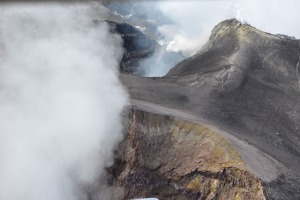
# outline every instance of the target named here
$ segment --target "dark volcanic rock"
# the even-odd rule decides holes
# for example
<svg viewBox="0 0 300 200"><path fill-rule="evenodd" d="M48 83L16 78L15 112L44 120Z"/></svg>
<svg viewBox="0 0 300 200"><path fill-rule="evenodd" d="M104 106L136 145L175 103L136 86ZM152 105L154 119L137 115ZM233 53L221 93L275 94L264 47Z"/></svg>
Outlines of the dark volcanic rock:
<svg viewBox="0 0 300 200"><path fill-rule="evenodd" d="M203 120L220 128L256 147L281 163L287 168L289 172L282 171L282 176L272 182L266 181L266 192L270 199L300 199L299 185L300 163L300 80L299 75L300 41L292 38L279 35L272 35L243 24L236 20L226 20L215 27L207 44L194 56L180 63L163 78L149 79L122 75L123 82L128 87L132 98L158 104L192 113L203 118ZM261 166L267 168L269 166Z"/></svg>
<svg viewBox="0 0 300 200"><path fill-rule="evenodd" d="M125 23L130 24L134 26L138 26L142 28L144 33L151 38L152 38L157 41L163 38L163 35L158 31L158 27L159 27L166 24L171 24L171 22L168 18L168 17L162 14L162 13L157 7L150 3L144 2L139 2L138 4L131 2L122 3L113 1L105 5L113 13L120 16L124 21ZM151 10L151 12L147 11Z"/></svg>
<svg viewBox="0 0 300 200"><path fill-rule="evenodd" d="M281 160L289 163L286 158L287 155L293 155L297 160L289 160L296 165L299 161L300 151L299 145L300 145L299 129L300 121L300 105L298 99L300 98L298 66L299 68L299 41L274 36L260 31L249 26L244 26L234 19L220 24L213 30L210 40L202 50L195 56L182 62L169 72L168 77L173 77L180 82L184 81L188 77L192 76L196 78L194 85L200 87L196 90L200 92L204 89L209 89L209 105L205 106L206 111L202 111L204 116L209 119L215 121L235 130L241 134L251 135L253 139L263 141L260 148L273 149L268 153L275 157L279 157L279 152L284 152ZM205 86L202 81L208 83L209 87ZM274 147L272 148L267 147L265 143ZM280 150L274 152L274 148Z"/></svg>
<svg viewBox="0 0 300 200"><path fill-rule="evenodd" d="M168 51L163 47L143 33L138 29L129 24L123 23L117 23L108 21L111 28L111 31L120 34L123 40L123 45L125 52L120 64L120 70L122 73L129 74L138 75L142 76L155 74L167 73L170 68L174 65L186 58L180 53ZM159 73L155 73L155 69L158 69ZM160 70L159 67L164 68L164 70Z"/></svg>
<svg viewBox="0 0 300 200"><path fill-rule="evenodd" d="M154 54L155 51L159 46L155 41L150 39L140 31L136 28L128 24L124 23L119 23L109 22L110 25L113 32L120 34L123 40L123 46L125 50L124 56L123 56L120 67L121 72L129 74L137 74L138 72L139 63L144 59L149 57Z"/></svg>

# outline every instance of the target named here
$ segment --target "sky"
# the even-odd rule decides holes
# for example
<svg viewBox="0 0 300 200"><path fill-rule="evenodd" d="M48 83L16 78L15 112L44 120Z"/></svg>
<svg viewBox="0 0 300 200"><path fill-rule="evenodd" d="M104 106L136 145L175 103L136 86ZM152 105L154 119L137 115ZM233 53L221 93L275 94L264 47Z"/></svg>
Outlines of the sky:
<svg viewBox="0 0 300 200"><path fill-rule="evenodd" d="M176 0L169 0L167 1L159 1L155 2L156 6L162 13L173 21L173 23L159 27L160 32L164 34L169 44L169 48L176 51L182 51L187 56L194 54L207 40L213 27L225 19L236 18L240 20L245 21L251 25L261 30L275 34L284 34L298 38L300 37L299 15L300 5L300 1L294 0L288 0L284 1L280 0L273 0L271 1L261 0L199 0L195 1L191 0L186 1Z"/></svg>

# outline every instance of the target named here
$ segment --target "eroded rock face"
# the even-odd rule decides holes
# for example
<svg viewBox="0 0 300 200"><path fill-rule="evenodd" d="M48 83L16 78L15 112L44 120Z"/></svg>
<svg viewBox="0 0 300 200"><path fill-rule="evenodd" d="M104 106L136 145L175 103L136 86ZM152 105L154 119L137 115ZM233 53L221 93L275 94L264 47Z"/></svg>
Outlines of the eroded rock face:
<svg viewBox="0 0 300 200"><path fill-rule="evenodd" d="M108 170L114 177L113 186L124 187L125 191L124 199L129 199L139 197L155 197L161 199L236 199L264 199L263 188L260 180L248 171L244 162L232 146L216 133L209 129L200 125L176 119L166 116L158 115L134 109L130 112L130 116L127 125L127 137L119 146L116 157L115 164Z"/></svg>

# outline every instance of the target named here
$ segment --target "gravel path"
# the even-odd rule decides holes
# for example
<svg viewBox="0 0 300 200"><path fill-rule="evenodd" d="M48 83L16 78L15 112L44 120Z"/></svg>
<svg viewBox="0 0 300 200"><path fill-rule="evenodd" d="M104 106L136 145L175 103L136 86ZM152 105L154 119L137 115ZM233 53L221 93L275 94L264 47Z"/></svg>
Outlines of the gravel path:
<svg viewBox="0 0 300 200"><path fill-rule="evenodd" d="M208 127L212 129L219 134L234 146L240 155L241 155L248 167L251 172L262 179L264 181L271 181L276 179L282 172L286 170L284 166L269 156L253 146L252 146L246 142L241 140L226 132L221 130L217 127L210 124L204 120L199 117L186 112L165 107L155 104L143 101L136 100L132 99L131 102L131 106L138 109L149 112L157 114L166 115L180 119L200 124L204 126Z"/></svg>

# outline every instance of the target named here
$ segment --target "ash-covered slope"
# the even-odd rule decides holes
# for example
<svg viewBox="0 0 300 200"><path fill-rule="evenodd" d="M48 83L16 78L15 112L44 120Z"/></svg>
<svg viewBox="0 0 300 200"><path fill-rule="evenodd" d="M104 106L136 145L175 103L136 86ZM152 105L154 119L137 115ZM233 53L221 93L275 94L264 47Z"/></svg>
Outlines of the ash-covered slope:
<svg viewBox="0 0 300 200"><path fill-rule="evenodd" d="M208 93L205 97L206 102L200 102L207 104L201 111L202 116L206 118L224 125L229 128L233 128L239 135L246 131L246 135L252 135L254 142L264 143L260 146L268 152L268 147L265 146L265 142L284 153L283 159L287 161L286 154L296 156L297 160L291 159L294 161L299 161L300 151L300 136L299 132L300 120L300 86L298 69L299 67L299 55L300 51L299 46L299 41L268 34L258 30L250 26L243 25L238 20L228 20L219 24L213 31L209 41L200 52L191 58L186 60L178 65L167 74L167 77L171 77L180 82L190 86L200 93L204 90ZM280 152L274 152L272 149L269 153L279 157Z"/></svg>
<svg viewBox="0 0 300 200"><path fill-rule="evenodd" d="M300 157L300 107L299 60L300 54L299 41L282 35L272 35L243 24L234 19L224 21L215 27L207 44L194 56L180 63L163 78L155 78L149 79L122 75L123 82L128 87L132 98L158 104L192 113L203 118L203 120L220 128L258 148L284 165L289 171L281 171L282 175L274 180L265 182L266 192L270 199L300 199L299 189ZM267 170L269 166L261 166Z"/></svg>

